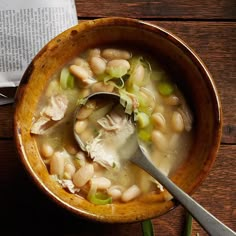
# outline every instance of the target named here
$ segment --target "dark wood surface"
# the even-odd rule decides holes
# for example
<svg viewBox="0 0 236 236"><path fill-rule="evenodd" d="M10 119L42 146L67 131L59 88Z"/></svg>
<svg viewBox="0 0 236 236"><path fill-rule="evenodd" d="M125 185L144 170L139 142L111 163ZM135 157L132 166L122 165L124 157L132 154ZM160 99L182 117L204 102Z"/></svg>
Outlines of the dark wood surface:
<svg viewBox="0 0 236 236"><path fill-rule="evenodd" d="M209 175L201 186L192 196L196 200L220 220L236 231L236 98L236 0L212 0L206 1L202 0L196 1L187 0L175 1L150 1L132 0L128 1L118 0L113 1L97 0L76 0L76 6L79 20L93 19L98 17L119 16L137 18L147 21L165 28L181 38L193 48L203 60L212 74L221 98L224 120L222 140L216 161ZM141 224L108 225L79 219L59 208L38 190L30 181L19 161L15 151L13 139L12 124L13 109L12 105L0 106L0 206L0 235L91 235L138 235L142 236ZM183 235L185 212L183 207L179 206L165 215L153 220L155 235L162 236L174 236ZM192 235L207 235L201 227L194 221ZM14 96L15 88L0 89L0 92L10 96Z"/></svg>

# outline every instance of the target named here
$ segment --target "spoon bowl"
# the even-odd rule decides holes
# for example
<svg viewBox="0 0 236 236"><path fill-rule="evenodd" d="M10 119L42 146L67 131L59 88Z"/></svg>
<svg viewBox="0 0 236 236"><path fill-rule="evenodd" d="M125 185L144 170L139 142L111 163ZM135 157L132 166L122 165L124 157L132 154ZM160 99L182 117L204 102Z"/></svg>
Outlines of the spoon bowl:
<svg viewBox="0 0 236 236"><path fill-rule="evenodd" d="M93 93L84 98L80 104L78 106L75 111L74 118L73 123L74 121L74 127L77 120L78 113L80 112L83 107L86 107L87 102L93 100L102 99L106 98L105 99L109 98L109 101L113 101L114 104L119 104L120 102L120 97L119 95L115 93L105 92L95 92L97 93ZM83 151L87 151L85 145L85 144L81 139L77 132L76 133L75 129L73 130L74 136L75 138L80 147Z"/></svg>
<svg viewBox="0 0 236 236"><path fill-rule="evenodd" d="M182 206L186 208L186 209L210 235L219 236L223 235L227 236L231 236L236 235L233 231L217 219L180 188L158 169L149 159L146 154L145 150L140 143L138 139L135 130L132 136L136 145L136 151L129 160L134 164L148 173L167 189L167 190ZM74 123L77 119L77 114L81 111L82 107L86 105L89 101L93 101L97 99L105 99L108 101L114 102L115 105L119 104L120 98L118 94L105 92L97 92L99 93L94 93L85 98L81 104L77 108L75 112L75 116ZM74 135L77 142L83 151L87 151L85 144L81 139L79 135L74 131ZM132 112L132 114L127 114L132 122L134 126L134 131L136 127Z"/></svg>

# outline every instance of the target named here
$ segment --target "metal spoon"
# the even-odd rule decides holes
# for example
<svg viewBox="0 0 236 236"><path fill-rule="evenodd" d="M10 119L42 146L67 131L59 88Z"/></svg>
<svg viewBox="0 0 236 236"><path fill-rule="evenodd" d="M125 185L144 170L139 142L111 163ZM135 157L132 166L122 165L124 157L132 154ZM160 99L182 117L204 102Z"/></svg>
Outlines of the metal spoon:
<svg viewBox="0 0 236 236"><path fill-rule="evenodd" d="M181 189L151 163L145 154L143 148L139 144L137 139L138 147L133 157L130 160L131 162L147 172L166 188L173 196L182 205L209 234L213 236L235 236L236 234L235 232L225 225L211 214ZM84 103L77 108L75 112L75 116L82 106L91 99L101 98L105 98L107 100L111 100L115 101L119 104L120 99L119 95L112 93L103 92L100 92L89 95L85 100ZM82 150L86 151L85 145L75 131L74 132L75 138L80 146Z"/></svg>

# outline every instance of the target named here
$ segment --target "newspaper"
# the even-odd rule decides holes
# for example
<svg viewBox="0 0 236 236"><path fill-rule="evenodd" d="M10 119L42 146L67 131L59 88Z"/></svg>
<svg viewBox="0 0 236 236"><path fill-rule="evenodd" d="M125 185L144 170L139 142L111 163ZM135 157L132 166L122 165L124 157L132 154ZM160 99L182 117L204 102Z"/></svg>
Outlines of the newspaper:
<svg viewBox="0 0 236 236"><path fill-rule="evenodd" d="M18 85L23 74L30 62L40 49L51 39L68 28L78 23L74 0L1 0L0 3L0 87L14 87Z"/></svg>

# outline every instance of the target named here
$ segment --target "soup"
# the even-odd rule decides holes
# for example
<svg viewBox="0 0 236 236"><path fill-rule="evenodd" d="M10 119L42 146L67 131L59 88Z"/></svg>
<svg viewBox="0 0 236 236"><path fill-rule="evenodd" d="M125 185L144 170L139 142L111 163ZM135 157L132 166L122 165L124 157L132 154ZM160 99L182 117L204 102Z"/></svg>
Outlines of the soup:
<svg viewBox="0 0 236 236"><path fill-rule="evenodd" d="M94 204L109 204L113 202L127 202L151 192L160 193L164 189L158 182L142 170L132 164L128 160L134 153L136 148L133 135L137 135L140 143L146 152L149 158L165 175L170 176L184 161L187 156L192 140L192 115L183 95L175 83L170 73L154 58L148 54L131 49L115 48L97 48L88 50L67 64L50 79L43 95L40 100L31 131L35 136L41 156L50 174L65 190L87 199ZM118 94L121 98L118 104L106 99L90 100L85 105L86 97L97 92L109 92ZM85 145L86 149L82 150L76 142L74 132L76 133ZM132 114L136 124L135 129L127 115ZM82 106L77 115L75 125L74 120L75 111L78 106Z"/></svg>

